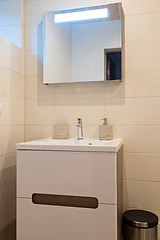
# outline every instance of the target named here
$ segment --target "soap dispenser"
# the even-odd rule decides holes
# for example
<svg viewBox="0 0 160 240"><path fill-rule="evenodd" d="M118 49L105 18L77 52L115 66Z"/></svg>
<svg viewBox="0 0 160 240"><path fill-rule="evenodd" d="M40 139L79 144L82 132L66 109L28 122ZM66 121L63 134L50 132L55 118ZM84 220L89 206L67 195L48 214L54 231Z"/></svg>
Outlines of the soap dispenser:
<svg viewBox="0 0 160 240"><path fill-rule="evenodd" d="M112 140L113 138L112 126L110 125L108 125L107 120L107 118L103 118L105 119L100 119L104 121L103 125L100 125L99 128L99 139L102 140Z"/></svg>

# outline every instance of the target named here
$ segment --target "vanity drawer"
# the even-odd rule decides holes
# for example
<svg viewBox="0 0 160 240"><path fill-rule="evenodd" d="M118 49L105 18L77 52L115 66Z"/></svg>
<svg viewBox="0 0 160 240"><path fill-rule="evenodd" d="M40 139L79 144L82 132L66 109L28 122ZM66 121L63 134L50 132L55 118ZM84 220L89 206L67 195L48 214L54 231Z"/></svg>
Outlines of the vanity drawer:
<svg viewBox="0 0 160 240"><path fill-rule="evenodd" d="M117 232L117 210L115 205L100 204L97 209L76 208L68 207L51 206L41 205L34 205L30 199L17 199L17 240L36 240L34 239L43 240L65 240L69 240L73 239L80 240L99 240L97 239L106 240L106 239L113 240L117 240L116 232Z"/></svg>
<svg viewBox="0 0 160 240"><path fill-rule="evenodd" d="M32 194L37 193L55 194L62 195L96 197L99 203L117 204L117 195L116 158L116 154L112 153L98 152L78 152L56 151L29 151L17 150L17 193L18 197L32 198Z"/></svg>

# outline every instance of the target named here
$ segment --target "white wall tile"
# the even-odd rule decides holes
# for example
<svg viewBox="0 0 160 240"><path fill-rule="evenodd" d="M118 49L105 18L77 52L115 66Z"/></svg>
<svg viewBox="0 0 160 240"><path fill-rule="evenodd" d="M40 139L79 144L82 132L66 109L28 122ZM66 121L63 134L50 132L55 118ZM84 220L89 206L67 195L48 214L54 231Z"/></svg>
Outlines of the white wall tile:
<svg viewBox="0 0 160 240"><path fill-rule="evenodd" d="M89 25L86 23L81 23L77 24L73 24L72 27L72 35L74 40L74 37L78 37L76 36L80 37L84 35L88 35L89 31Z"/></svg>
<svg viewBox="0 0 160 240"><path fill-rule="evenodd" d="M104 79L104 64L103 62L100 64L89 64L89 78L90 80L94 80L98 81L96 80L103 81Z"/></svg>
<svg viewBox="0 0 160 240"><path fill-rule="evenodd" d="M72 66L70 67L74 68L73 64L74 65L75 64L88 64L88 50L80 50L76 49L78 50L73 50L72 52L71 61L72 61Z"/></svg>
<svg viewBox="0 0 160 240"><path fill-rule="evenodd" d="M74 80L83 80L81 81L85 80L88 80L89 79L88 75L89 77L88 72L88 64L74 64L74 68L71 69L71 78L72 82Z"/></svg>
<svg viewBox="0 0 160 240"><path fill-rule="evenodd" d="M81 34L78 33L77 35L77 31L74 35L72 32L72 49L75 50L80 49L78 50L83 50L88 49L88 34L79 35Z"/></svg>
<svg viewBox="0 0 160 240"><path fill-rule="evenodd" d="M104 49L98 49L94 48L96 49L89 49L89 53L88 51L89 55L89 63L92 64L102 64L104 60Z"/></svg>

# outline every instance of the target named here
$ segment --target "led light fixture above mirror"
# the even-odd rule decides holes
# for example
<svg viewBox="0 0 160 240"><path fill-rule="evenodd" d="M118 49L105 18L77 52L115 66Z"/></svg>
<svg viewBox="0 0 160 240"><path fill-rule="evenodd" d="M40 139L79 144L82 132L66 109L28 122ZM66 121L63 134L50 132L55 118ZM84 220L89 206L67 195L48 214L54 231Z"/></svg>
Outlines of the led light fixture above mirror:
<svg viewBox="0 0 160 240"><path fill-rule="evenodd" d="M55 15L55 23L66 22L78 21L85 20L96 19L107 18L108 16L108 8L101 8L103 9L86 10L85 11L71 12L56 14Z"/></svg>

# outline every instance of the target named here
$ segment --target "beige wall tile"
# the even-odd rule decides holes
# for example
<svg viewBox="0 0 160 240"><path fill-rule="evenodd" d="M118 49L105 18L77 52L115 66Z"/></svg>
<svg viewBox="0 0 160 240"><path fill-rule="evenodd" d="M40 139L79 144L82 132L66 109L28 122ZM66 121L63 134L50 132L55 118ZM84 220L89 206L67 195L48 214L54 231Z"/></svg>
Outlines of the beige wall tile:
<svg viewBox="0 0 160 240"><path fill-rule="evenodd" d="M2 170L6 168L12 167L16 165L16 152L6 155L1 155L0 158L0 170Z"/></svg>
<svg viewBox="0 0 160 240"><path fill-rule="evenodd" d="M16 172L16 159L15 155L16 147L16 142L24 142L24 51L0 36L0 50L1 54L0 61L0 103L2 103L2 113L0 117L0 239L6 240L11 239L15 240L15 216L16 194L15 184Z"/></svg>
<svg viewBox="0 0 160 240"><path fill-rule="evenodd" d="M160 80L159 82L160 74L160 70L156 69L158 70L154 70L136 71L129 71L125 73L125 96L128 97L151 97L160 96Z"/></svg>
<svg viewBox="0 0 160 240"><path fill-rule="evenodd" d="M9 96L10 94L10 71L9 71L5 68L1 66L0 67L0 87L1 85L0 90L0 96Z"/></svg>
<svg viewBox="0 0 160 240"><path fill-rule="evenodd" d="M33 51L37 51L38 49L38 26L25 26L25 50Z"/></svg>
<svg viewBox="0 0 160 240"><path fill-rule="evenodd" d="M24 126L0 126L0 133L1 131L0 138L0 147L1 145L0 151L0 155L3 155L15 152L16 148L16 143L23 142L24 142Z"/></svg>
<svg viewBox="0 0 160 240"><path fill-rule="evenodd" d="M1 215L3 215L8 212L8 209L10 209L14 207L15 207L16 203L16 184L15 179L14 181L10 181L10 182L0 187L0 207Z"/></svg>
<svg viewBox="0 0 160 240"><path fill-rule="evenodd" d="M109 82L110 81L104 83L105 89L105 96L106 100L108 98L124 98L125 96L125 86L126 82L125 81L119 82L120 81L113 82L115 81L111 82L113 81Z"/></svg>
<svg viewBox="0 0 160 240"><path fill-rule="evenodd" d="M54 100L54 88L56 88L52 85L44 85L43 83L42 76L26 76L25 79L25 99L28 100Z"/></svg>
<svg viewBox="0 0 160 240"><path fill-rule="evenodd" d="M125 50L125 70L147 70L160 69L160 63L159 58L160 46L159 42L135 42L137 43L127 44L126 43Z"/></svg>
<svg viewBox="0 0 160 240"><path fill-rule="evenodd" d="M123 9L124 7L125 14L129 15L130 14L136 14L156 12L160 12L160 4L159 0L140 0L142 1L136 0L122 0L123 4Z"/></svg>
<svg viewBox="0 0 160 240"><path fill-rule="evenodd" d="M43 101L39 100L37 101L25 101L25 124L28 125L37 125L49 125L53 124L54 120L54 110L53 101Z"/></svg>
<svg viewBox="0 0 160 240"><path fill-rule="evenodd" d="M159 171L160 167L160 154L140 153L125 153L124 156L124 171L123 173L124 179L131 180L136 180L155 181L160 181L160 175Z"/></svg>
<svg viewBox="0 0 160 240"><path fill-rule="evenodd" d="M160 182L155 182L135 181L131 181L128 180L124 181L124 208L130 208L149 209L160 209L160 200L159 202L160 196L160 192L159 190L160 186Z"/></svg>
<svg viewBox="0 0 160 240"><path fill-rule="evenodd" d="M1 51L0 65L5 67L9 69L19 73L24 74L24 54L23 50L19 48L13 44L11 43L7 40L1 37L0 38L0 53ZM15 60L16 57L16 62Z"/></svg>
<svg viewBox="0 0 160 240"><path fill-rule="evenodd" d="M4 240L13 239L11 240L16 240L16 221L14 220L11 224L7 225L0 233L0 238ZM8 214L6 217L7 219Z"/></svg>
<svg viewBox="0 0 160 240"><path fill-rule="evenodd" d="M42 52L32 51L33 52L29 51L26 51L25 54L25 68L26 76L38 76L36 75L42 76Z"/></svg>
<svg viewBox="0 0 160 240"><path fill-rule="evenodd" d="M114 125L113 128L113 134L114 138L121 138L123 139L124 147L124 152L131 153L160 153L160 145L159 141L160 137L160 127L158 124L157 126L151 125L152 126L147 125L143 125L127 126Z"/></svg>
<svg viewBox="0 0 160 240"><path fill-rule="evenodd" d="M12 98L4 97L0 97L0 101L2 105L2 111L0 119L0 125L24 125L24 102L21 100L16 99Z"/></svg>
<svg viewBox="0 0 160 240"><path fill-rule="evenodd" d="M10 68L14 71L21 74L24 74L24 53L23 49L19 48L16 46L12 44L10 48L10 61L9 68Z"/></svg>
<svg viewBox="0 0 160 240"><path fill-rule="evenodd" d="M15 98L22 99L20 100L24 101L24 76L25 75L21 74L15 72L11 72L10 77L10 96Z"/></svg>
<svg viewBox="0 0 160 240"><path fill-rule="evenodd" d="M113 99L107 99L105 105L106 115L108 118L111 124L122 124L126 125L131 124L133 125L138 124L160 124L160 112L157 110L160 109L160 98L117 98Z"/></svg>
<svg viewBox="0 0 160 240"><path fill-rule="evenodd" d="M0 156L0 185L3 185L7 183L12 180L16 179L16 154L14 153L15 154L3 155L5 156Z"/></svg>
<svg viewBox="0 0 160 240"><path fill-rule="evenodd" d="M95 82L93 83L80 83L62 84L56 84L55 87L55 98L56 100L63 99L102 99L104 98L105 88L105 83L103 82L97 83L99 82Z"/></svg>
<svg viewBox="0 0 160 240"><path fill-rule="evenodd" d="M25 129L25 141L37 140L39 139L48 138L52 138L53 136L53 125L49 126L41 126L43 125L39 126L34 125L32 126L26 126Z"/></svg>
<svg viewBox="0 0 160 240"><path fill-rule="evenodd" d="M24 75L18 73L4 67L1 67L0 65L0 96L4 96L18 98L23 100L24 98Z"/></svg>
<svg viewBox="0 0 160 240"><path fill-rule="evenodd" d="M90 139L94 138L99 139L99 126L97 125L98 126L94 125L96 126L83 125L83 135L84 139ZM77 133L77 129L75 125L73 124L74 125L70 125L69 130L69 138L77 139L78 135Z"/></svg>
<svg viewBox="0 0 160 240"><path fill-rule="evenodd" d="M44 11L46 11L44 5L42 1L38 2L37 1L33 2L35 1L31 1L29 2L25 2L24 7L25 5L24 19L25 25L36 25L36 26L41 23L42 19L43 10ZM37 9L37 3L39 7L37 12ZM46 5L47 7L47 4Z"/></svg>
<svg viewBox="0 0 160 240"><path fill-rule="evenodd" d="M84 126L84 137L86 138L90 138L90 139L94 138L99 139L99 125L91 126L87 125L89 126Z"/></svg>
<svg viewBox="0 0 160 240"><path fill-rule="evenodd" d="M10 61L11 61L10 57L11 53L10 48L11 50L11 43L7 40L0 36L0 53L1 51L0 65L7 68L10 68Z"/></svg>
<svg viewBox="0 0 160 240"><path fill-rule="evenodd" d="M73 124L77 121L77 117L78 117L82 118L83 124L86 125L86 124L91 125L96 125L101 123L101 119L104 118L104 100L98 99L90 99L86 100L59 100L55 101L55 123L66 123Z"/></svg>
<svg viewBox="0 0 160 240"><path fill-rule="evenodd" d="M6 213L2 215L0 215L0 238L4 240L12 239L14 240L15 238L15 225L16 211L15 207L13 208L8 209L7 213Z"/></svg>
<svg viewBox="0 0 160 240"><path fill-rule="evenodd" d="M126 42L147 41L160 41L160 33L158 25L158 22L160 22L160 11L156 13L155 13L139 15L134 15L126 16L125 21L125 42L128 43Z"/></svg>

